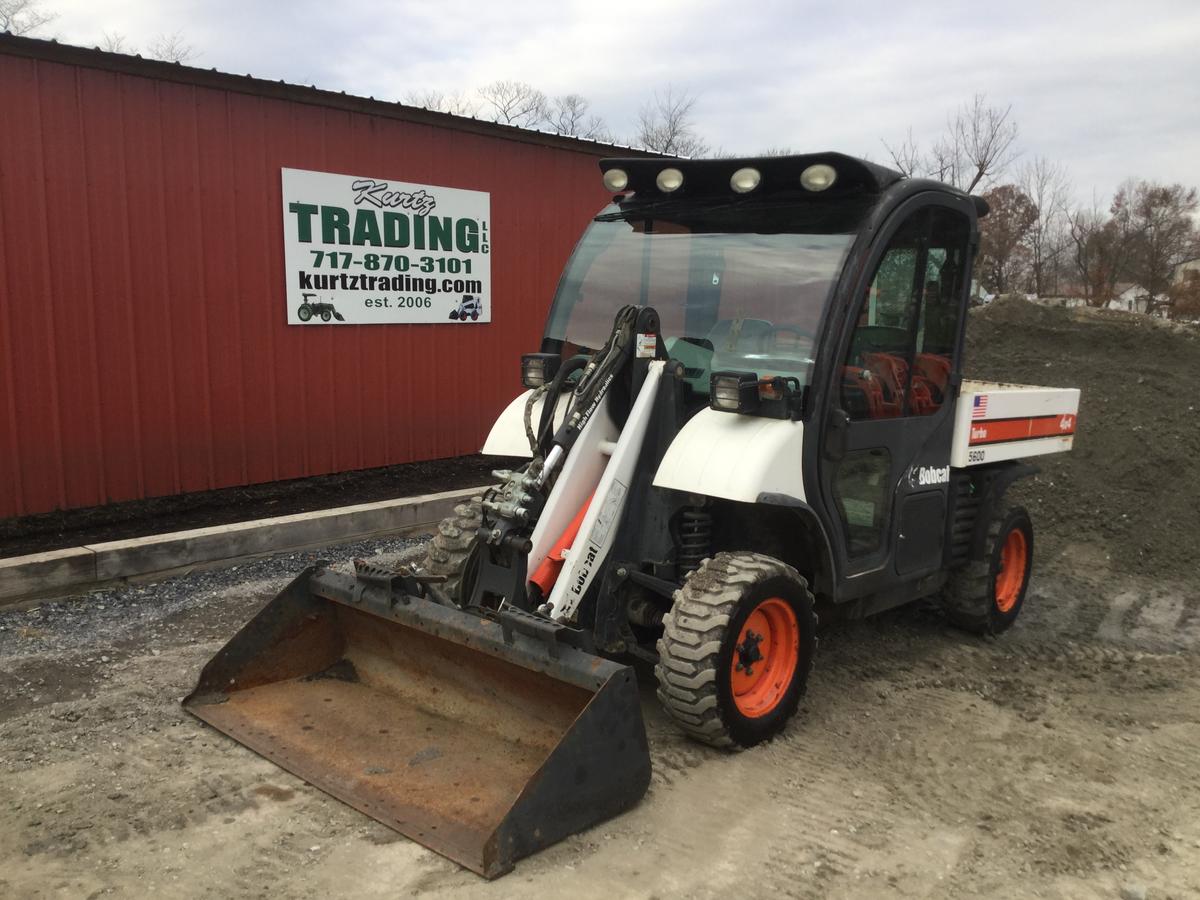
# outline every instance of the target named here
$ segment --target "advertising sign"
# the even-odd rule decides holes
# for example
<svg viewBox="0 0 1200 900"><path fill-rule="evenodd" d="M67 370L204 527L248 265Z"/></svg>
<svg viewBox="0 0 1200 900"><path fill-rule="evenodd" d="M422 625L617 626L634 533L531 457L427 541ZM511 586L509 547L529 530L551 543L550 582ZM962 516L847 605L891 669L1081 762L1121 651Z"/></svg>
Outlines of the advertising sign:
<svg viewBox="0 0 1200 900"><path fill-rule="evenodd" d="M374 178L284 168L282 172L283 205L288 324L299 325L344 324L482 323L491 322L490 197L488 193Z"/></svg>

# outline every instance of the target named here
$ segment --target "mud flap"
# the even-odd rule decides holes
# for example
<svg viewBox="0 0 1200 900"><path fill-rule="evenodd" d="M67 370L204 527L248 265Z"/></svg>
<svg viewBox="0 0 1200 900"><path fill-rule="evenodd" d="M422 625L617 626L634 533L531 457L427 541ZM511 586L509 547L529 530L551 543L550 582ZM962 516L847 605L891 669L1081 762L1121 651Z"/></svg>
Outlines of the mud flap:
<svg viewBox="0 0 1200 900"><path fill-rule="evenodd" d="M538 622L502 622L417 597L376 581L311 567L268 604L205 666L195 690L182 703L189 712L318 788L439 853L490 879L509 871L516 860L629 808L643 795L650 781L650 760L633 669L558 642L552 628L538 634Z"/></svg>

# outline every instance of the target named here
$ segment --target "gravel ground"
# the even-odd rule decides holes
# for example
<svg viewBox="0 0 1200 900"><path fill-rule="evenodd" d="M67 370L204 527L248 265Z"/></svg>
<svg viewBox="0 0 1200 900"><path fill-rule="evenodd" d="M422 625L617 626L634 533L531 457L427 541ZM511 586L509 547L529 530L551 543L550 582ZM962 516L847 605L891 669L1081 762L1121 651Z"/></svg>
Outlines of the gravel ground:
<svg viewBox="0 0 1200 900"><path fill-rule="evenodd" d="M881 897L1200 898L1200 595L1197 445L1200 373L1197 332L1127 318L1002 304L972 318L969 366L974 375L1085 388L1077 449L1043 461L1042 475L1019 488L1038 528L1039 557L1026 608L1015 627L998 640L977 640L950 629L936 611L919 605L824 629L809 694L795 721L781 737L753 750L728 755L689 742L665 719L648 684L642 696L655 774L648 794L633 810L521 862L514 873L490 884L326 796L187 715L179 706L207 659L299 570L320 556L344 565L359 555L391 562L414 552L414 541L379 541L269 559L0 614L0 898L121 896L361 898L424 894L449 897L724 898L753 894L866 900Z"/></svg>
<svg viewBox="0 0 1200 900"><path fill-rule="evenodd" d="M648 688L643 701L655 770L651 790L635 809L518 864L515 873L489 884L321 793L188 716L178 705L208 657L301 567L320 557L344 564L358 555L393 561L413 551L413 541L384 541L283 556L0 614L0 897L178 896L182 897L479 896L727 897L742 890L749 871L759 889L798 897L1046 897L1200 897L1200 723L1200 665L1200 584L1152 582L1111 573L1089 545L1073 545L1042 563L1023 620L1001 640L979 641L950 630L936 613L917 607L824 630L811 692L797 720L781 739L732 756L685 741L664 718Z"/></svg>

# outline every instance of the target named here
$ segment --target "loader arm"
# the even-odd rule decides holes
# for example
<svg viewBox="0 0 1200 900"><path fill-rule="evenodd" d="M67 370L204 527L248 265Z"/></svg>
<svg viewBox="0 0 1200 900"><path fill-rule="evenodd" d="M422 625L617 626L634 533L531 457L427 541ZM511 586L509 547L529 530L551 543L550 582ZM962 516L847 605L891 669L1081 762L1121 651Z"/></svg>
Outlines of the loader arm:
<svg viewBox="0 0 1200 900"><path fill-rule="evenodd" d="M586 363L561 426L545 438L531 462L487 494L462 594L471 600L457 607L430 576L357 562L353 576L314 567L301 575L241 630L206 667L184 705L189 712L318 787L428 847L489 878L504 873L519 858L631 807L649 787L650 760L633 669L594 655L593 635L570 622L611 542L611 527L620 515L664 363L641 358L636 374L629 371L638 334L651 334L654 353L662 351L654 311L630 306L618 314L609 341ZM577 505L583 472L594 472L601 484L580 530L594 568L578 572L585 556L572 556L571 586L561 577L540 611L529 610L528 563L538 522ZM615 380L630 376L637 398L616 443L584 437L609 416L608 393Z"/></svg>
<svg viewBox="0 0 1200 900"><path fill-rule="evenodd" d="M645 370L633 374L628 370L636 348L649 346L649 356L665 355L658 332L659 319L653 309L625 305L617 314L608 340L584 366L562 425L538 449L530 463L518 470L495 472L504 483L486 493L482 503L483 519L464 579L463 595L471 607L535 609L560 621L570 621L590 578L590 571L579 571L572 560L572 570L579 583L574 603L561 588L561 579L549 598L530 593L529 579L535 534L542 539L535 565L542 560L546 539L553 541L559 535L536 527L544 515L556 522L573 520L579 509L579 496L589 496L596 487L578 479L585 469L600 476L601 486L580 531L589 536L595 531L597 540L590 546L598 553L607 548L605 528L619 515L624 503L622 492L645 433L646 419L662 364L651 378ZM607 401L614 380L631 374L641 407L636 417L631 410L614 450L604 441L583 441L581 459L572 452L597 417L611 416ZM560 470L574 462L571 479L559 479ZM614 458L604 465L597 464L597 455L611 452ZM615 467L625 472L624 483L616 476L614 466L618 458L624 461ZM556 398L545 403L545 409L553 409ZM530 420L526 421L527 432L535 433ZM555 490L559 483L571 486Z"/></svg>

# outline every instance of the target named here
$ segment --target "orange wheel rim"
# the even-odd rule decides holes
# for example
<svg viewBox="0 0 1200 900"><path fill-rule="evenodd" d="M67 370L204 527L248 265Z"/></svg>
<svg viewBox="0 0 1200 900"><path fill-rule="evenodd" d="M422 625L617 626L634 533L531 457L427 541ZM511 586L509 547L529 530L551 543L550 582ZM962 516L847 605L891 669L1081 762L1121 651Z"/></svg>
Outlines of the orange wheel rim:
<svg viewBox="0 0 1200 900"><path fill-rule="evenodd" d="M994 591L996 606L1003 613L1009 613L1016 604L1024 584L1028 558L1028 543L1024 532L1016 527L1009 532L1001 549L999 568L996 574Z"/></svg>
<svg viewBox="0 0 1200 900"><path fill-rule="evenodd" d="M781 703L791 685L798 665L800 630L796 614L790 605L781 598L773 597L759 603L743 623L730 663L732 693L735 706L744 717L755 718L767 715Z"/></svg>

